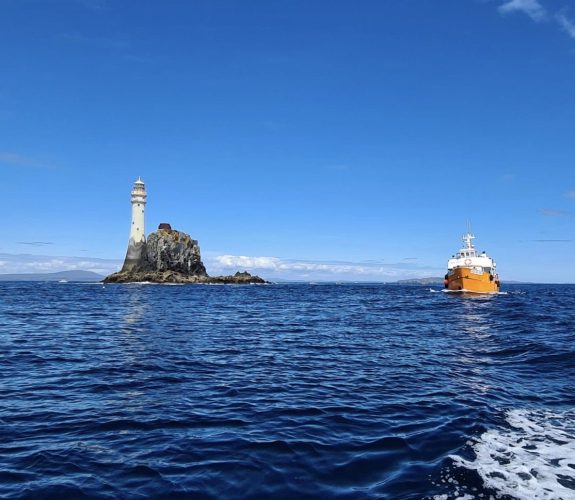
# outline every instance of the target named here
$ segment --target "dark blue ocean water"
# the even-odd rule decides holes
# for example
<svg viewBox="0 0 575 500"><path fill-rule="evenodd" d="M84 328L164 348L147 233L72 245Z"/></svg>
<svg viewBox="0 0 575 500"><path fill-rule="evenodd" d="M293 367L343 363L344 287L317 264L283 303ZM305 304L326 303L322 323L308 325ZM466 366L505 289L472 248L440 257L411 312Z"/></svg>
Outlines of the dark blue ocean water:
<svg viewBox="0 0 575 500"><path fill-rule="evenodd" d="M425 288L382 285L157 286L57 283L0 283L0 496L42 498L387 498L391 499L454 498L575 498L575 286L520 285L504 287L505 295L482 297L453 296Z"/></svg>

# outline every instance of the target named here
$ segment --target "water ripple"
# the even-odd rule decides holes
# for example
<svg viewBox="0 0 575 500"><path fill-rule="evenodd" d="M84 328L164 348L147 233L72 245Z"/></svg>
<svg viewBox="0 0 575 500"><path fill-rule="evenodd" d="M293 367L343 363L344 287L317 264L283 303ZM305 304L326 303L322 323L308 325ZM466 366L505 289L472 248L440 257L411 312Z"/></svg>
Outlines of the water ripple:
<svg viewBox="0 0 575 500"><path fill-rule="evenodd" d="M277 285L262 287L85 286L80 284L1 283L0 288L0 434L0 496L22 498L243 498L260 497L417 499L506 494L513 498L532 498L511 484L530 484L533 492L551 491L550 499L575 494L575 457L554 455L572 453L574 441L572 409L575 405L575 287L515 286L505 295L486 297L454 297L420 288L378 285ZM529 450L502 452L494 462L490 450L494 443L511 443L517 438L540 450L536 474L523 475L516 468L527 462ZM547 429L543 437L530 434L533 428Z"/></svg>

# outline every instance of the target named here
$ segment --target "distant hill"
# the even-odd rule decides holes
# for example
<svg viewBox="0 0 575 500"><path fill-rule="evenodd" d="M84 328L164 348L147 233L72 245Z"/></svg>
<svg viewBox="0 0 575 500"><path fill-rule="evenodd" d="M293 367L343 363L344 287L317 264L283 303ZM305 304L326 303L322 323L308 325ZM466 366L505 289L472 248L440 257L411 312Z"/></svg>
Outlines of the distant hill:
<svg viewBox="0 0 575 500"><path fill-rule="evenodd" d="M412 279L398 280L395 284L404 285L443 285L443 279L445 278L439 277L428 277L426 278Z"/></svg>
<svg viewBox="0 0 575 500"><path fill-rule="evenodd" d="M73 270L71 271L66 271L51 273L33 273L11 274L0 274L0 281L58 281L62 280L71 281L94 282L100 281L105 277L91 271Z"/></svg>
<svg viewBox="0 0 575 500"><path fill-rule="evenodd" d="M440 277L430 277L426 278L412 279L399 280L393 284L406 285L422 285L426 286L433 285L439 285L443 286L443 282L444 278ZM509 284L532 284L532 282L514 281L503 280L500 282L504 285Z"/></svg>

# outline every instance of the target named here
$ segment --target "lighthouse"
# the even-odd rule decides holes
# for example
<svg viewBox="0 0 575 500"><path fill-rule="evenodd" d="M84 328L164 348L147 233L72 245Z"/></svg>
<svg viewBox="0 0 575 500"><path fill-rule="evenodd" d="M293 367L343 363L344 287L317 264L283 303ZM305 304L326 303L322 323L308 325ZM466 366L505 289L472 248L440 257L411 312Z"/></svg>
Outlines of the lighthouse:
<svg viewBox="0 0 575 500"><path fill-rule="evenodd" d="M139 262L146 241L145 236L145 208L147 196L144 183L139 176L133 186L131 193L132 216L131 221L130 237L127 252L122 271L132 271Z"/></svg>

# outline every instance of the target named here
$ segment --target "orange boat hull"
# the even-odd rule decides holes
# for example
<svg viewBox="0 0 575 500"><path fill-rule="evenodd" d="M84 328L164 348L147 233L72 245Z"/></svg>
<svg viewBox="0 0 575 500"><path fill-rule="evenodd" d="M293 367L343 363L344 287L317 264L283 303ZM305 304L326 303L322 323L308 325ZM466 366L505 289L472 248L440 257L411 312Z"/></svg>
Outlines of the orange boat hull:
<svg viewBox="0 0 575 500"><path fill-rule="evenodd" d="M446 288L451 291L457 291L479 293L495 293L499 291L499 282L488 273L484 272L480 274L473 272L471 268L461 267L451 270L448 274Z"/></svg>

